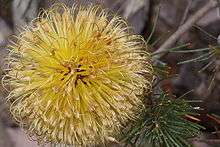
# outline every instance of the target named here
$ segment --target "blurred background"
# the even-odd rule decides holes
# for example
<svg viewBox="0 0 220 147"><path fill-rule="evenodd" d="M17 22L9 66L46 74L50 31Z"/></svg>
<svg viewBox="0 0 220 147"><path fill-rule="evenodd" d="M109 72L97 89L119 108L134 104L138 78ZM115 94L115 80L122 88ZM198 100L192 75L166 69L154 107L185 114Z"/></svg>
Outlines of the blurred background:
<svg viewBox="0 0 220 147"><path fill-rule="evenodd" d="M62 2L71 6L74 2L86 4L93 3L100 4L121 15L128 20L129 25L133 26L136 33L144 36L147 40L153 29L155 29L152 39L149 42L149 49L153 52L171 35L192 15L207 3L208 0L74 0L0 0L0 64L2 68L4 58L7 54L7 47L8 41L13 34L17 34L20 27L27 25L31 20L35 18L40 10L50 7L53 3ZM166 62L170 68L169 74L178 74L175 77L164 81L162 85L166 90L175 95L179 96L193 89L195 90L186 96L188 100L201 100L201 102L194 105L197 107L203 108L199 121L206 129L201 136L192 140L195 147L220 147L220 91L220 73L217 67L220 66L220 61L217 57L215 60L215 70L213 73L213 67L211 66L207 68L201 73L197 72L205 64L202 62L191 62L187 64L177 65L177 63L195 56L197 54L191 54L171 53L161 59L161 61ZM210 11L206 14L186 32L178 39L174 46L190 43L190 45L185 49L191 49L206 48L212 46L216 46L220 45L220 11L218 7ZM4 99L7 93L1 86L0 97L0 147L37 147L37 144L29 139L13 120L8 111L8 107L5 103ZM1 67L0 73L1 77L4 73ZM155 22L158 15L156 23Z"/></svg>

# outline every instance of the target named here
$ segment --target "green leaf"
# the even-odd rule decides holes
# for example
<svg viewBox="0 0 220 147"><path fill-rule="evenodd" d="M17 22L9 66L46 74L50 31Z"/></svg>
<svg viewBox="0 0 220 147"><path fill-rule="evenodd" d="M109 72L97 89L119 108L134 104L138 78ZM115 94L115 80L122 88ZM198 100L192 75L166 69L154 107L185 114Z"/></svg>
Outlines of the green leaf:
<svg viewBox="0 0 220 147"><path fill-rule="evenodd" d="M168 98L170 97L163 92L159 97L155 98L156 104L152 107L148 109L144 112L143 118L141 119L131 127L127 133L126 133L124 141L130 141L134 142L136 146L140 146L144 143L150 142L153 146L166 147L186 147L191 146L187 139L198 135L203 127L197 124L184 119L184 115L188 115L193 113L193 108L185 100L181 99L176 99Z"/></svg>

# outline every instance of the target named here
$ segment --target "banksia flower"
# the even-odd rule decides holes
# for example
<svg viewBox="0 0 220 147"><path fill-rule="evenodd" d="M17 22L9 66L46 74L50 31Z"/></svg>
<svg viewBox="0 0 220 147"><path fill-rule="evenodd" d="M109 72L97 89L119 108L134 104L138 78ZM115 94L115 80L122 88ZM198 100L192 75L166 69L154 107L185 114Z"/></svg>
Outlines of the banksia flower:
<svg viewBox="0 0 220 147"><path fill-rule="evenodd" d="M145 43L141 37L133 34L125 22L121 17L113 15L97 6L82 7L77 5L70 8L63 6L54 5L52 8L40 14L38 18L29 27L25 28L17 38L10 46L10 54L8 58L8 70L3 82L11 88L8 99L11 104L11 112L14 118L27 130L28 134L36 138L40 142L45 142L60 143L68 145L74 144L83 146L102 143L113 136L118 134L123 124L136 118L137 113L143 108L143 102L141 96L143 92L151 90L152 72L152 68L149 55L146 51L146 47Z"/></svg>

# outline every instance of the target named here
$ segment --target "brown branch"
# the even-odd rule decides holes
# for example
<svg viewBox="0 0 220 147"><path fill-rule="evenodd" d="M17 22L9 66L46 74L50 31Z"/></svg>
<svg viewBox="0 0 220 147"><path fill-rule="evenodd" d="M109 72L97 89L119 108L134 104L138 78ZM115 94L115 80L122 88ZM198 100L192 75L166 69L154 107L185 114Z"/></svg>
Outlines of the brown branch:
<svg viewBox="0 0 220 147"><path fill-rule="evenodd" d="M183 25L178 28L176 32L169 37L159 48L159 49L154 52L153 54L155 54L154 58L157 59L161 58L163 56L167 53L168 48L172 47L172 46L181 36L182 35L191 28L194 24L195 23L199 20L208 12L214 8L217 7L218 3L217 0L209 0L209 2L199 10L186 21Z"/></svg>

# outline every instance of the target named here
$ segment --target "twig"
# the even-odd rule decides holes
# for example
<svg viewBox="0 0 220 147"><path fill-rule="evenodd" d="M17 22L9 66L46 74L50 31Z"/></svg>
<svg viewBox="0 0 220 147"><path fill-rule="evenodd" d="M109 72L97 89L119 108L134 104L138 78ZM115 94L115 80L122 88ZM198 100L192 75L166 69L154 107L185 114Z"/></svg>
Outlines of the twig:
<svg viewBox="0 0 220 147"><path fill-rule="evenodd" d="M192 27L194 23L195 23L199 20L208 12L212 9L216 7L217 7L218 3L217 0L209 0L209 3L208 1L206 5L199 10L186 21L183 25L178 28L176 32L169 37L160 47L158 47L160 48L153 53L158 55L153 56L155 57L153 58L158 59L165 55L168 48L170 48L180 37L183 34ZM157 53L162 53L160 54Z"/></svg>
<svg viewBox="0 0 220 147"><path fill-rule="evenodd" d="M188 0L188 2L186 3L188 3L183 15L182 19L180 23L180 26L183 25L186 20L191 6L192 2L192 0Z"/></svg>

